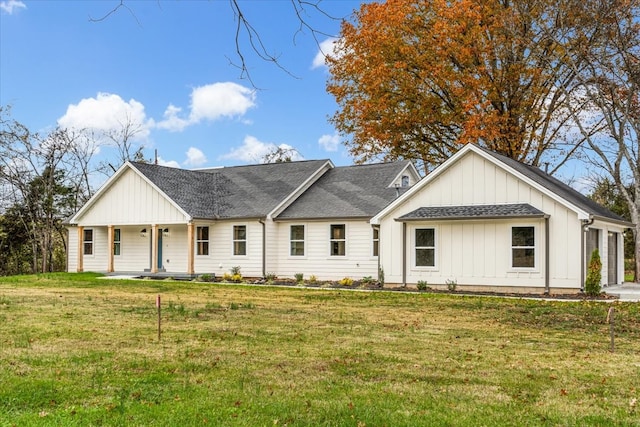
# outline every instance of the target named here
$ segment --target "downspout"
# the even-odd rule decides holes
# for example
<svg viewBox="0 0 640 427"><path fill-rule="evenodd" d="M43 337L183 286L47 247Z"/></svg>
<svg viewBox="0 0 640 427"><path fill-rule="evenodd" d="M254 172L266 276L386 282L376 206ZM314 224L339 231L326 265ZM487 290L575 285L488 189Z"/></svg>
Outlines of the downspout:
<svg viewBox="0 0 640 427"><path fill-rule="evenodd" d="M266 225L264 220L260 219L258 221L262 226L262 277L265 278L266 276Z"/></svg>
<svg viewBox="0 0 640 427"><path fill-rule="evenodd" d="M580 290L584 293L585 285L585 275L586 267L585 260L586 256L585 239L585 234L589 226L593 224L595 220L591 214L589 220L582 220L581 229L581 279L580 286L581 286Z"/></svg>
<svg viewBox="0 0 640 427"><path fill-rule="evenodd" d="M402 242L403 246L402 255L402 286L406 288L407 282L406 278L407 272L407 264L406 260L407 250L406 240L407 242L406 233L406 222L402 222L403 231Z"/></svg>
<svg viewBox="0 0 640 427"><path fill-rule="evenodd" d="M549 215L545 215L545 275L545 294L548 295L550 294L550 256L549 252L550 248L550 244L549 240L550 238L549 219Z"/></svg>

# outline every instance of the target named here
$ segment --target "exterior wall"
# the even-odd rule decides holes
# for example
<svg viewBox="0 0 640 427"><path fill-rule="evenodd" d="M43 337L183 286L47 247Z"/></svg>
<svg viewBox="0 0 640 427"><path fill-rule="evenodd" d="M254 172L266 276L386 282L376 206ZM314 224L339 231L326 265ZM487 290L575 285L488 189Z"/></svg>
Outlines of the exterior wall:
<svg viewBox="0 0 640 427"><path fill-rule="evenodd" d="M261 223L255 220L228 220L230 221L206 222L198 222L195 226L209 226L209 255L195 255L194 267L197 274L214 273L219 277L226 273L230 273L232 267L239 266L241 270L241 274L246 277L262 277L262 251L263 227ZM243 225L247 226L246 255L233 255L233 225Z"/></svg>
<svg viewBox="0 0 640 427"><path fill-rule="evenodd" d="M398 217L424 206L472 205L515 203L528 203L549 215L550 241L550 288L580 288L581 279L581 224L576 214L554 200L474 153L470 152L428 184L419 192L381 219L381 263L384 268L386 283L402 283L402 223L395 221ZM459 285L523 286L544 288L544 241L545 229L543 220L518 219L494 221L453 221L425 222L421 225L437 228L436 247L437 271L411 270L411 255L413 251L411 232L407 231L407 283L415 283L422 279L435 284L455 279ZM530 225L536 226L536 269L529 271L511 269L511 239L510 230L513 225ZM408 223L407 230L416 225Z"/></svg>
<svg viewBox="0 0 640 427"><path fill-rule="evenodd" d="M595 221L589 228L599 230L599 239L598 248L602 264L601 284L602 286L618 284L622 284L624 280L624 228L619 226L600 221ZM617 248L617 265L609 265L608 253L609 249L608 233L618 233ZM609 269L616 269L617 283L608 283L608 273ZM587 270L591 255L585 251L584 258L585 271Z"/></svg>
<svg viewBox="0 0 640 427"><path fill-rule="evenodd" d="M93 229L93 255L83 255L83 270L86 272L92 271L97 272L106 271L107 269L108 244L107 229L106 227L86 227L85 230ZM76 234L76 247L77 245L77 232Z"/></svg>
<svg viewBox="0 0 640 427"><path fill-rule="evenodd" d="M277 222L277 267L274 272L280 277L286 277L293 278L296 273L303 273L306 280L313 274L319 280L337 280L347 277L357 280L367 276L377 278L378 270L378 258L373 256L373 249L372 228L368 221L363 220L357 221L333 220L335 221L295 221ZM330 224L345 224L346 243L345 256L330 256ZM305 256L290 256L290 225L305 225Z"/></svg>
<svg viewBox="0 0 640 427"><path fill-rule="evenodd" d="M161 194L150 185L137 173L129 169L122 174L98 199L95 203L79 220L79 225L90 226L105 226L110 224L129 225L159 223L165 224L186 223L187 218Z"/></svg>
<svg viewBox="0 0 640 427"><path fill-rule="evenodd" d="M70 226L66 228L68 232L67 245L67 272L77 272L78 262L78 228L74 226Z"/></svg>

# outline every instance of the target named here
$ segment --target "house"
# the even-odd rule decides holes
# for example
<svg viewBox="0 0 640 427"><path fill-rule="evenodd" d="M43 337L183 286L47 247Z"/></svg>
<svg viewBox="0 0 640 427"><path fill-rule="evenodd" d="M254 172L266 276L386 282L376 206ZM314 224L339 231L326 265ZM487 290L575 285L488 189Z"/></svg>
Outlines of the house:
<svg viewBox="0 0 640 427"><path fill-rule="evenodd" d="M348 276L355 279L378 274L378 249L377 230L372 229L369 219L421 178L414 166L409 161L368 165L335 167L329 159L219 168L192 171L141 163L128 162L119 169L69 221L69 242L68 259L68 271L87 271L160 274L171 276L214 274L221 276L237 265L245 277L263 277L269 274L292 278L296 273L315 276L320 280L336 280Z"/></svg>
<svg viewBox="0 0 640 427"><path fill-rule="evenodd" d="M455 283L460 287L497 291L573 293L583 288L588 261L594 249L599 249L602 262L602 285L617 284L624 280L623 233L631 224L587 198L572 188L538 169L474 145L468 144L419 182L371 218L371 225L379 228L380 250L380 265L384 272L386 282L408 284L424 281L435 286Z"/></svg>
<svg viewBox="0 0 640 427"><path fill-rule="evenodd" d="M460 288L521 292L574 293L583 287L588 260L595 247L599 249L603 263L602 285L622 283L624 276L623 231L633 225L590 200L567 185L540 170L474 145L467 145L423 179L410 162L335 167L329 159L196 170L184 170L143 163L125 163L69 221L69 242L68 271L89 271L197 276L204 274L224 275L237 265L245 277L315 275L319 280L358 279L384 273L385 284L415 285L421 280L436 288L453 281Z"/></svg>

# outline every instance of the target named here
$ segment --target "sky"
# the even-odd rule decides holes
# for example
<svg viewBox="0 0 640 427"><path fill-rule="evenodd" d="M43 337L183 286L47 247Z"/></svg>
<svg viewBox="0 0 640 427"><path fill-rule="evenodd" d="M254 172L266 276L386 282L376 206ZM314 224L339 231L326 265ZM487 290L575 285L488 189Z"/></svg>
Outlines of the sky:
<svg viewBox="0 0 640 427"><path fill-rule="evenodd" d="M329 52L332 37L338 34L340 22L309 8L302 14L312 27L323 32L315 36L307 29L302 29L289 0L240 0L239 4L250 25L257 31L267 51L278 58L280 67L259 58L251 48L245 33L241 35L240 46L252 80L243 78L235 43L236 23L230 0L124 0L124 6L111 13L121 0L77 1L47 0L0 0L0 106L11 106L11 117L34 131L45 133L59 126L69 128L94 129L97 133L118 129L129 119L140 125L135 142L144 146L145 158L154 159L156 149L159 164L190 169L259 163L264 155L277 147L297 150L297 159L331 159L337 166L353 163L328 119L338 109L334 99L325 90L328 74L321 51ZM321 4L324 11L337 18L349 17L361 1L325 0ZM117 158L115 148L103 144L96 158Z"/></svg>

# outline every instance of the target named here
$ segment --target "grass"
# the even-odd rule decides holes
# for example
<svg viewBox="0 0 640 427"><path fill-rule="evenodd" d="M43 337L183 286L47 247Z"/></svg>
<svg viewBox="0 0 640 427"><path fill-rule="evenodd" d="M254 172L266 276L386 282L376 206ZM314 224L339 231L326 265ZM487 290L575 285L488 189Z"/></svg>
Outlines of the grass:
<svg viewBox="0 0 640 427"><path fill-rule="evenodd" d="M556 302L411 293L365 292L191 283L97 279L93 274L51 275L0 278L0 426L166 425L301 426L568 425L625 426L640 425L640 381L640 304L616 303L616 351L609 352L609 332L606 317L610 302ZM162 297L162 338L158 342L155 297Z"/></svg>

